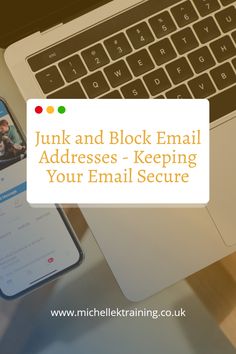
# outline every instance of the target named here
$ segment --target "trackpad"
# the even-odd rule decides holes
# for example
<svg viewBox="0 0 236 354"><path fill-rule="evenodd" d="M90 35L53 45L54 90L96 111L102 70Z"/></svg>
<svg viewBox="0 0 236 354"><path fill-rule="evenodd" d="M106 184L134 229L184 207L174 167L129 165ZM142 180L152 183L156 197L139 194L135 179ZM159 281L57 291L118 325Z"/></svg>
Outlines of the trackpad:
<svg viewBox="0 0 236 354"><path fill-rule="evenodd" d="M227 246L231 246L236 244L236 116L234 119L212 130L211 131L211 187L210 202L208 206L208 209L216 224Z"/></svg>

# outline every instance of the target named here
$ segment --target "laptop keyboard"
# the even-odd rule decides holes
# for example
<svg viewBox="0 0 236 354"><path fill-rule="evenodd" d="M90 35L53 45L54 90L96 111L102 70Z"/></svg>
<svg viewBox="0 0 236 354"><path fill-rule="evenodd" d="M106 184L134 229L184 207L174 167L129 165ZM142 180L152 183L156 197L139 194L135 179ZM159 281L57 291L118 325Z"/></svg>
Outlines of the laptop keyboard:
<svg viewBox="0 0 236 354"><path fill-rule="evenodd" d="M123 14L122 20L119 24L119 17L98 25L95 37L100 35L101 39L90 45L86 45L86 31L28 58L28 62L42 91L47 98L209 98L211 103L211 121L236 109L236 12L235 1L229 0L195 0L180 1L169 0L162 3L171 5L156 12L155 5L139 5ZM87 36L91 38L91 29ZM135 17L139 19L136 23Z"/></svg>

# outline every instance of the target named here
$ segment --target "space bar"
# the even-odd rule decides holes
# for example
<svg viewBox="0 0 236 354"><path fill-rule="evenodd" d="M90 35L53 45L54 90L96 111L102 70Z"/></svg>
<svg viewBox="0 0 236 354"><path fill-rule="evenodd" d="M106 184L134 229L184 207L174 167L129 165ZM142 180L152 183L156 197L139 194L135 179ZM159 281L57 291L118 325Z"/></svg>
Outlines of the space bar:
<svg viewBox="0 0 236 354"><path fill-rule="evenodd" d="M236 85L234 85L234 86L214 96L209 99L210 103L210 118L211 122L212 122L236 110Z"/></svg>

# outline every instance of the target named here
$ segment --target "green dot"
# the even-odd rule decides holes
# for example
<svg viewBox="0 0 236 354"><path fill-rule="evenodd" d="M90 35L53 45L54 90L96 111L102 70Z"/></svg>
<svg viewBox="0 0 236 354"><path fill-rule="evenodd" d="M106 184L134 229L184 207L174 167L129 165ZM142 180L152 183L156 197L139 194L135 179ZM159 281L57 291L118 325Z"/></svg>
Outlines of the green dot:
<svg viewBox="0 0 236 354"><path fill-rule="evenodd" d="M58 108L58 112L61 114L64 114L66 110L67 109L63 106L59 106Z"/></svg>

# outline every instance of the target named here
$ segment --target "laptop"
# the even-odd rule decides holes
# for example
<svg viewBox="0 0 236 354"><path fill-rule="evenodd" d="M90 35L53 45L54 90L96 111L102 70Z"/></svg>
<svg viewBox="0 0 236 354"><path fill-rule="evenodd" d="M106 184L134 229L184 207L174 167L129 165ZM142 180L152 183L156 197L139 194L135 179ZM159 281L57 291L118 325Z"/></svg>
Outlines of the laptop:
<svg viewBox="0 0 236 354"><path fill-rule="evenodd" d="M37 2L23 0L19 2L7 1L1 5L2 15L0 26L0 46L6 48L5 55L6 63L24 98L111 98L115 99L164 98L206 98L210 100L211 112L211 201L205 208L85 208L82 211L124 294L133 301L141 300L185 277L236 251L236 169L235 165L236 137L236 2L231 0L117 0L109 1L91 0L81 1L41 0Z"/></svg>

